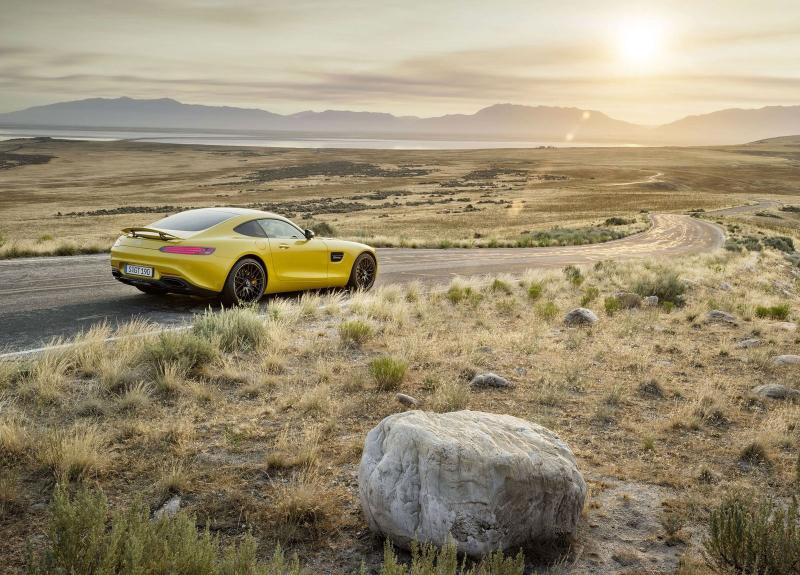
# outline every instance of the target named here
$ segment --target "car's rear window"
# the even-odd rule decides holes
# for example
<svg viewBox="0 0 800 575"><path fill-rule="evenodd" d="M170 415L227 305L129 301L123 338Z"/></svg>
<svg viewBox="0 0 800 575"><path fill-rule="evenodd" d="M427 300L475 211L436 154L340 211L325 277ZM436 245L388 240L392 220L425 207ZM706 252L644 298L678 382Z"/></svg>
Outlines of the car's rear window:
<svg viewBox="0 0 800 575"><path fill-rule="evenodd" d="M153 223L151 227L169 230L192 232L204 230L209 228L235 216L233 213L217 210L192 210L173 215Z"/></svg>

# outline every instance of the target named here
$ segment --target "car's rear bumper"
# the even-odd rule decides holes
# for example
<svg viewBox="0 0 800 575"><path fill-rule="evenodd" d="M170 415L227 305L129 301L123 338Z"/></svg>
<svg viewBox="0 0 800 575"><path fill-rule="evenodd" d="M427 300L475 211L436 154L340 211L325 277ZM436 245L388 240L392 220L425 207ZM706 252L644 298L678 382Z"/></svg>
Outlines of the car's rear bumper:
<svg viewBox="0 0 800 575"><path fill-rule="evenodd" d="M150 285L178 293L197 292L207 294L217 294L222 290L227 272L225 260L214 255L188 255L163 253L156 249L124 245L115 245L111 251L111 265L113 276L125 283L132 285ZM124 273L127 264L151 267L153 271L153 277L145 277Z"/></svg>
<svg viewBox="0 0 800 575"><path fill-rule="evenodd" d="M114 278L123 283L133 286L157 288L172 293L198 296L203 297L216 297L220 294L214 291L199 287L192 284L182 278L169 276L162 276L158 279L135 278L130 276L124 276L118 269L112 268L112 274Z"/></svg>

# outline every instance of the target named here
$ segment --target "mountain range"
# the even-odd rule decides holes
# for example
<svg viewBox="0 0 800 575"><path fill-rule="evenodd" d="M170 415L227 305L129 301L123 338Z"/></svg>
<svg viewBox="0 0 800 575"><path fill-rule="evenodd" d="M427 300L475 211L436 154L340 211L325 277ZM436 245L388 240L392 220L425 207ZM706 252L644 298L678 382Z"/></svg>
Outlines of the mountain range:
<svg viewBox="0 0 800 575"><path fill-rule="evenodd" d="M276 114L262 109L185 104L172 99L139 99L121 98L94 98L33 107L14 112L0 114L0 127L40 127L86 129L208 130L241 133L273 132L333 135L347 137L407 137L473 139L514 139L559 143L620 143L662 145L704 145L737 144L773 137L800 134L800 106L770 106L757 109L729 109L707 114L691 116L660 126L644 126L614 119L601 112L570 107L536 106L497 104L482 109L473 114L452 114L436 117L397 116L386 113L329 110L321 112L306 111L287 115Z"/></svg>

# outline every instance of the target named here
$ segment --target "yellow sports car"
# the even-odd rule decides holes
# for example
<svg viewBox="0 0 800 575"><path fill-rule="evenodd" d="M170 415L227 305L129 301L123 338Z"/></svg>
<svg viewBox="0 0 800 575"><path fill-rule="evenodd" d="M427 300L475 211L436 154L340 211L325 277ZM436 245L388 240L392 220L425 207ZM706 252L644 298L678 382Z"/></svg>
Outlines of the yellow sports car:
<svg viewBox="0 0 800 575"><path fill-rule="evenodd" d="M225 306L257 301L265 294L328 287L344 287L367 290L373 286L377 273L377 261L374 248L355 242L315 237L314 231L302 229L289 220L273 213L249 209L225 207L188 210L162 219L146 227L125 228L111 250L112 273L115 278L148 294L174 293L220 297Z"/></svg>

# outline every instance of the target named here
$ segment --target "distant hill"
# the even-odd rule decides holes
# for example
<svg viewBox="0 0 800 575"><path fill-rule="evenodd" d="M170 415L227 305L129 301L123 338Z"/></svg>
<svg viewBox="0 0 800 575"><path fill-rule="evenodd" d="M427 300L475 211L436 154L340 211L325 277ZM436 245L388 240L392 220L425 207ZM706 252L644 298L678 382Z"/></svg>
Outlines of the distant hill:
<svg viewBox="0 0 800 575"><path fill-rule="evenodd" d="M733 144L800 133L800 106L774 106L757 109L732 109L689 117L658 127L646 127L614 119L598 111L562 107L498 104L484 108L473 114L455 114L426 118L379 113L330 110L321 112L307 111L289 115L276 114L262 109L192 105L166 98L145 100L124 97L113 99L95 98L34 107L0 115L0 126L19 126L89 128L114 128L168 130L218 130L238 132L280 132L353 136L413 136L472 139L523 139L546 142L621 143L696 145Z"/></svg>

